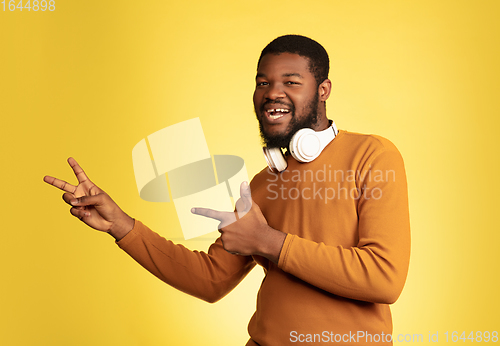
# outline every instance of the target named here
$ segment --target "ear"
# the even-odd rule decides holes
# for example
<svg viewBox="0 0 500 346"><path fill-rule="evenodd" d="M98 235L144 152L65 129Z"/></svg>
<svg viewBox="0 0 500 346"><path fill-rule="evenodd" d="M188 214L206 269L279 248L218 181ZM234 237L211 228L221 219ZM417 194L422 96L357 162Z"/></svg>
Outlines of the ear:
<svg viewBox="0 0 500 346"><path fill-rule="evenodd" d="M331 90L331 82L329 79L325 79L318 87L319 101L325 101L329 98Z"/></svg>

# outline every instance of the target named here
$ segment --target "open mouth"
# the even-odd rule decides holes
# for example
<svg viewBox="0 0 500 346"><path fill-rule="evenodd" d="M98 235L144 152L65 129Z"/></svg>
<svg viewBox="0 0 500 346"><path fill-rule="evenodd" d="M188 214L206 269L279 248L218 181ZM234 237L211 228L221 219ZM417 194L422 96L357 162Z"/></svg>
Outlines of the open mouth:
<svg viewBox="0 0 500 346"><path fill-rule="evenodd" d="M266 116L273 120L276 120L282 117L290 112L290 110L289 109L281 108L273 108L271 109L267 109L265 112Z"/></svg>

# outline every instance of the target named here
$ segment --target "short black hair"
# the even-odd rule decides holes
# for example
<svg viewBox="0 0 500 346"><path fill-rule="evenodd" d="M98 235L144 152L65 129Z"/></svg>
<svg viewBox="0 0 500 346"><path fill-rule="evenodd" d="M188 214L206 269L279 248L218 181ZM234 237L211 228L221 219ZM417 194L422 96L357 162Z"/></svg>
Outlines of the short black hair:
<svg viewBox="0 0 500 346"><path fill-rule="evenodd" d="M264 55L269 54L278 55L282 53L288 53L297 54L309 60L309 70L314 76L318 86L326 79L328 78L329 68L329 58L327 53L323 46L317 42L307 37L299 35L285 35L277 38L272 41L263 49L259 58L257 66L259 66Z"/></svg>

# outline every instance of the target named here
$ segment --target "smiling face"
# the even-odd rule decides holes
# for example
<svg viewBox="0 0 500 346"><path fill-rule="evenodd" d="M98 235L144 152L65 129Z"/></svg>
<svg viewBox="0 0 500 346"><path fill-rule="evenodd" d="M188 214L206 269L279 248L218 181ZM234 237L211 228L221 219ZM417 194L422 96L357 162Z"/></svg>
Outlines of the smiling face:
<svg viewBox="0 0 500 346"><path fill-rule="evenodd" d="M318 86L314 76L309 69L309 60L296 54L282 53L278 55L268 54L263 56L259 65L256 78L256 87L253 98L255 110L260 127L262 139L268 147L287 147L291 138L296 131L303 128L311 128L317 131L322 130L328 127L324 103L329 95L331 85L329 80L326 80Z"/></svg>

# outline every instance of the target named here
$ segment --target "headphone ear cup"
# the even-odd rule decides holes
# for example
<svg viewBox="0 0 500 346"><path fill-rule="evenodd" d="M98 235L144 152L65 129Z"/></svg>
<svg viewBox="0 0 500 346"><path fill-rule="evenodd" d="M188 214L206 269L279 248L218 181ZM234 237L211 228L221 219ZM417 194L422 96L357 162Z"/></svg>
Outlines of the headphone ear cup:
<svg viewBox="0 0 500 346"><path fill-rule="evenodd" d="M299 162L305 163L310 162L317 158L323 150L336 136L339 132L334 122L330 121L330 127L322 131L317 132L309 128L304 128L296 132L292 137L289 144L289 149L292 156ZM270 170L275 173L279 173L285 170L288 164L280 148L271 148L263 147L263 151L265 158Z"/></svg>
<svg viewBox="0 0 500 346"><path fill-rule="evenodd" d="M270 148L264 147L263 150L266 161L270 170L275 173L279 173L283 171L287 168L287 163L283 153L280 148Z"/></svg>
<svg viewBox="0 0 500 346"><path fill-rule="evenodd" d="M320 154L323 148L321 140L315 131L309 128L305 128L296 132L292 138L290 142L290 150L292 155L297 161L305 163L310 162L317 158Z"/></svg>

